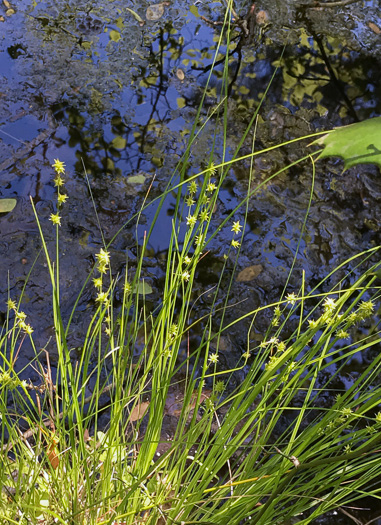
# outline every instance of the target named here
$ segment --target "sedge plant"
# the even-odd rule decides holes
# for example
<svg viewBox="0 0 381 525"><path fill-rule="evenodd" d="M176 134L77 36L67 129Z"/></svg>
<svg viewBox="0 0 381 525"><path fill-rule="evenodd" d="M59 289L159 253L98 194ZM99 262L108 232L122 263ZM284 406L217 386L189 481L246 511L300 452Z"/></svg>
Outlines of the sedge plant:
<svg viewBox="0 0 381 525"><path fill-rule="evenodd" d="M322 293L323 285L337 276L349 261L345 261L312 290L301 280L299 293L284 294L276 303L261 306L232 321L226 322L230 291L235 279L227 261L237 262L243 239L248 200L266 183L290 166L286 166L255 187L251 164L247 196L218 224L213 220L220 191L233 163L252 158L261 152L239 155L250 128L229 160L224 155L217 161L214 143L204 170L189 176L186 163L198 131L195 124L183 159L162 197L155 201L157 211L152 225L143 239L137 239L138 262L132 272L127 259L125 275L114 275L108 242L95 254L96 264L83 287L95 290L95 308L84 334L79 356L74 357L70 345L70 328L76 308L66 320L60 301L59 233L66 199L64 162L57 159L53 165L58 211L50 216L56 242L52 252L45 227L34 209L52 286L51 299L55 339L41 352L33 343L33 321L22 312L22 298L9 297L7 318L0 338L1 366L1 441L3 460L0 466L1 489L0 522L14 524L75 524L84 525L276 523L311 523L313 519L370 496L379 499L381 467L381 422L379 373L381 357L377 352L348 388L338 389L335 381L352 357L379 348L377 265L371 263L379 248L358 255L349 262L357 268ZM144 258L149 239L168 194L176 196L175 212L167 249L165 279L156 308L148 307L144 282ZM223 231L229 231L230 241L218 283L213 291L209 313L197 318L194 289L200 260L206 256L213 239ZM247 325L247 345L234 368L226 371L219 366L220 340L238 323ZM16 360L27 339L35 352L34 368L40 372L41 384L20 380ZM227 152L227 108L228 58L224 70L221 100L213 117L223 122L224 147ZM254 343L250 336L256 316L270 309L272 320L260 343ZM58 353L55 375L49 366L49 345ZM163 421L168 414L177 422L171 435L167 435ZM190 348L188 340L195 329L201 335L197 348ZM245 371L244 379L234 388L229 385L235 373ZM330 405L322 404L322 394L333 391ZM351 339L351 333L360 325L361 337ZM122 306L115 307L115 294L122 298ZM227 9L225 28L228 34L230 17ZM217 300L222 291L226 295L222 306ZM108 423L103 425L101 415L108 412ZM307 154L296 162L312 158ZM222 48L224 31L218 49Z"/></svg>

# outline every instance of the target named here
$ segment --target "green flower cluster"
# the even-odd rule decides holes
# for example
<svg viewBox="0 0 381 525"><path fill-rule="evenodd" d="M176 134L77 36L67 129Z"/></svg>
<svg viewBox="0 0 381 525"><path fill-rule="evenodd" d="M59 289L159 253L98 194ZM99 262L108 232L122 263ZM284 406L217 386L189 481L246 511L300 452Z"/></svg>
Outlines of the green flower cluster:
<svg viewBox="0 0 381 525"><path fill-rule="evenodd" d="M22 380L20 380L16 373L10 373L9 371L5 371L1 373L0 374L0 389L6 388L9 390L15 390L15 389L20 387L24 389L25 390L26 389L28 385L26 381Z"/></svg>
<svg viewBox="0 0 381 525"><path fill-rule="evenodd" d="M62 176L65 175L65 164L57 159L55 159L52 165L55 171L54 185L57 187L57 214L52 213L50 216L52 223L58 226L61 226L61 217L59 211L62 206L66 201L68 199L68 195L61 192L61 188L64 186L65 182Z"/></svg>
<svg viewBox="0 0 381 525"><path fill-rule="evenodd" d="M93 284L97 291L97 295L95 301L101 306L107 309L110 307L110 302L109 291L102 291L103 285L103 275L108 271L110 262L110 256L109 252L101 248L98 254L95 255L97 262L97 269L100 275L94 278L93 279ZM106 325L105 331L107 335L111 335L111 318L109 314L105 319ZM130 284L127 281L126 287Z"/></svg>
<svg viewBox="0 0 381 525"><path fill-rule="evenodd" d="M348 331L350 327L365 320L373 315L375 304L371 301L362 301L359 305L357 309L346 316L338 312L338 307L337 302L332 298L326 298L323 304L323 314L317 319L308 319L309 328L315 330L325 325L333 325L339 321L335 334L337 339L349 339L350 335Z"/></svg>
<svg viewBox="0 0 381 525"><path fill-rule="evenodd" d="M16 338L21 332L23 341L26 335L27 336L31 337L34 330L31 325L26 323L27 314L19 309L15 301L9 298L6 304L7 304L8 313L13 310L14 314L14 324L10 331L16 331ZM7 361L7 370L0 365L0 389L5 388L12 390L20 387L24 389L25 392L28 387L28 383L24 380L20 380L16 373L13 370L12 358L11 360Z"/></svg>
<svg viewBox="0 0 381 525"><path fill-rule="evenodd" d="M211 210L210 201L213 194L217 189L217 185L209 178L214 175L216 170L213 163L211 163L207 171L200 195L196 201L196 195L199 189L199 187L195 180L193 180L188 184L186 197L185 198L185 203L188 208L188 214L186 218L186 223L192 230L197 224L198 220L200 224L207 223L210 219ZM203 246L205 240L202 228L200 234L195 237L195 242L196 246ZM196 211L191 209L196 205ZM187 280L184 275L182 279Z"/></svg>
<svg viewBox="0 0 381 525"><path fill-rule="evenodd" d="M15 301L11 299L10 298L7 302L8 311L9 310L13 310L15 314L15 326L16 326L26 334L30 336L33 332L34 331L30 324L27 324L25 321L27 316L26 315L23 311L18 311L18 309Z"/></svg>

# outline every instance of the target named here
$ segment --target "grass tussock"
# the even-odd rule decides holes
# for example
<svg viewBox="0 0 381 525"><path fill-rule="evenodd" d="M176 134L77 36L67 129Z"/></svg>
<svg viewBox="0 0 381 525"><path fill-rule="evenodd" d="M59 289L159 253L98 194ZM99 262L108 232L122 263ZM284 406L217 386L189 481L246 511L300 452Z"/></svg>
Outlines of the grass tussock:
<svg viewBox="0 0 381 525"><path fill-rule="evenodd" d="M0 522L12 524L136 525L256 523L260 524L307 523L331 510L352 504L365 496L379 497L381 468L380 353L370 351L380 346L377 310L380 293L370 261L378 247L358 256L356 272L337 282L329 292L321 293L323 282L311 290L303 280L299 292L282 296L276 304L264 305L229 324L224 320L234 276L225 261L237 260L243 240L244 222L236 219L238 208L245 214L248 200L264 183L254 186L250 169L247 197L218 225L213 219L219 194L232 163L239 161L239 147L231 158L214 163L213 147L205 170L189 177L186 170L192 144L200 131L195 126L183 159L160 199L155 201L157 214L146 236L137 246L138 262L132 275L127 262L125 274L114 276L108 243L96 255L97 264L83 287L96 287L96 305L83 340L80 355L74 358L70 345L70 328L75 309L67 321L61 312L59 250L60 211L65 204L65 165L57 159L53 164L58 210L49 217L56 231L55 253L50 253L44 230L36 213L51 283L51 308L56 340L51 342L59 357L54 375L49 363L49 349L41 351L34 346L32 325L22 310L22 298L9 298L7 318L0 339L1 444L2 448ZM145 300L144 255L157 218L168 194L175 195L176 205L167 252L165 281L156 308L149 309ZM198 319L192 307L195 300L194 286L199 263L222 228L229 231L231 237L219 283L214 290L209 313ZM247 326L247 345L233 370L219 369L220 339L238 322ZM16 371L18 356L27 339L34 350L34 368L40 372L40 384L22 381ZM373 355L347 389L337 390L337 378L355 355ZM257 314L270 308L272 320L261 342L255 344L249 335ZM221 98L214 116L224 120L227 110L228 71L226 62ZM201 333L199 346L191 350L187 342L194 329ZM230 384L232 376L244 369L244 379L233 389ZM224 292L225 302L216 317L217 297ZM173 424L170 436L162 424L169 415ZM109 416L107 426L100 418L106 411ZM352 334L360 326L361 336L354 338ZM117 293L122 305L115 307ZM253 151L245 160L259 154Z"/></svg>

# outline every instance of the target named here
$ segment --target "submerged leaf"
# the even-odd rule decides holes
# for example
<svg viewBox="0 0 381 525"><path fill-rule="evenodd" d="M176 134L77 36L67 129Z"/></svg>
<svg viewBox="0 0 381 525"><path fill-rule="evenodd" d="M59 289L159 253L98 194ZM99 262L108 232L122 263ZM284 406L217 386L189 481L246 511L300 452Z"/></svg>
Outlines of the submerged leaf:
<svg viewBox="0 0 381 525"><path fill-rule="evenodd" d="M164 3L156 4L157 5L152 5L147 8L146 15L147 20L154 21L158 20L163 16L164 12L164 8L167 4L165 1Z"/></svg>
<svg viewBox="0 0 381 525"><path fill-rule="evenodd" d="M381 169L381 117L377 117L371 119L339 128L337 128L316 140L312 143L325 148L318 158L325 158L331 156L337 156L344 159L344 168L346 169L359 164L377 164Z"/></svg>
<svg viewBox="0 0 381 525"><path fill-rule="evenodd" d="M134 422L139 420L143 418L148 409L150 402L148 401L146 402L142 402L137 404L131 411L129 421Z"/></svg>
<svg viewBox="0 0 381 525"><path fill-rule="evenodd" d="M140 16L140 15L131 9L127 7L124 8L131 13L140 24L144 24L145 23L143 19Z"/></svg>
<svg viewBox="0 0 381 525"><path fill-rule="evenodd" d="M141 295L147 295L152 293L153 291L152 287L145 281L143 281L138 283L137 292Z"/></svg>
<svg viewBox="0 0 381 525"><path fill-rule="evenodd" d="M262 265L258 264L257 265L253 265L246 268L239 272L237 276L237 282L246 282L251 281L257 278L263 270L263 269Z"/></svg>
<svg viewBox="0 0 381 525"><path fill-rule="evenodd" d="M4 199L0 199L0 213L4 213L12 211L15 207L17 202L17 200L13 198L6 198Z"/></svg>
<svg viewBox="0 0 381 525"><path fill-rule="evenodd" d="M127 180L127 183L132 184L142 184L145 182L146 178L141 172L140 174L129 176Z"/></svg>

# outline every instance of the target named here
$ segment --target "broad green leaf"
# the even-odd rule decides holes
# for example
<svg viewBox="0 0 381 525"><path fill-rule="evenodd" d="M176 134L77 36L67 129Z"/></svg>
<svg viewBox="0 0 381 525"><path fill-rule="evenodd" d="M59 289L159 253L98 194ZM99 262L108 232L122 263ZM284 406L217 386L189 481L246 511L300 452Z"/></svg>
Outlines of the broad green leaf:
<svg viewBox="0 0 381 525"><path fill-rule="evenodd" d="M101 443L106 442L107 440L107 436L103 432L99 431L97 433L97 438L100 444Z"/></svg>
<svg viewBox="0 0 381 525"><path fill-rule="evenodd" d="M131 184L142 184L145 182L146 178L143 174L137 174L139 175L135 175L128 177L127 182Z"/></svg>
<svg viewBox="0 0 381 525"><path fill-rule="evenodd" d="M381 280L381 270L376 270L378 271L372 272L371 271L370 275L375 276L379 279Z"/></svg>
<svg viewBox="0 0 381 525"><path fill-rule="evenodd" d="M15 207L17 202L17 200L13 198L6 198L4 199L0 199L0 213L4 213L12 211Z"/></svg>
<svg viewBox="0 0 381 525"><path fill-rule="evenodd" d="M48 493L44 491L41 495L40 498L40 505L44 507L48 507L50 506L49 495Z"/></svg>
<svg viewBox="0 0 381 525"><path fill-rule="evenodd" d="M145 281L143 281L138 283L137 292L141 295L147 295L152 293L153 291L152 287Z"/></svg>
<svg viewBox="0 0 381 525"><path fill-rule="evenodd" d="M377 164L381 169L381 117L377 117L371 119L339 128L337 128L316 140L312 143L325 148L318 158L325 158L331 156L337 156L344 159L344 170L359 164Z"/></svg>

